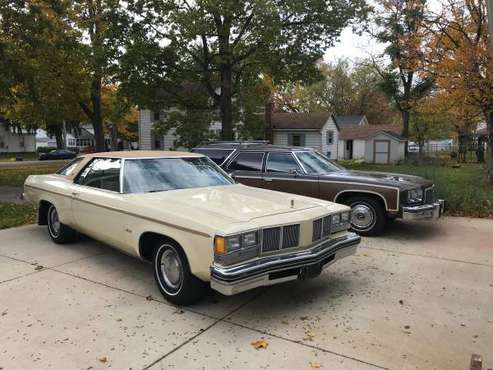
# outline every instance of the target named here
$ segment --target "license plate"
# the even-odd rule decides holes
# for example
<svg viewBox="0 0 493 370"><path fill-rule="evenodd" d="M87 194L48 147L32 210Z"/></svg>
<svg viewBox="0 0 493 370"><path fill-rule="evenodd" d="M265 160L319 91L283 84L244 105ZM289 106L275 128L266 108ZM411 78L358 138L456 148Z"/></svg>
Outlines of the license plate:
<svg viewBox="0 0 493 370"><path fill-rule="evenodd" d="M299 275L299 279L301 280L305 280L317 277L321 274L322 268L321 264L317 264L308 266L302 268Z"/></svg>

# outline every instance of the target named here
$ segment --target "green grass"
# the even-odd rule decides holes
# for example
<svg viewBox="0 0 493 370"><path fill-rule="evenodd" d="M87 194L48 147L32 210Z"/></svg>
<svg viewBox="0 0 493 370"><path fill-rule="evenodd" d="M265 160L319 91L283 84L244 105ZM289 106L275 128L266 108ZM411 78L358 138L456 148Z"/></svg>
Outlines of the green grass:
<svg viewBox="0 0 493 370"><path fill-rule="evenodd" d="M49 164L29 165L25 165L19 164L14 167L10 168L0 168L0 186L22 186L25 180L29 175L36 174L45 174L54 173L64 165L67 163L65 162L57 164Z"/></svg>
<svg viewBox="0 0 493 370"><path fill-rule="evenodd" d="M37 160L39 155L35 152L22 152L20 153L0 153L0 162L11 161L15 161L16 157L22 157L24 161L31 160Z"/></svg>
<svg viewBox="0 0 493 370"><path fill-rule="evenodd" d="M30 206L26 205L20 205L9 203L0 203L0 229L4 229L22 225L34 222L35 218L35 213L34 209Z"/></svg>
<svg viewBox="0 0 493 370"><path fill-rule="evenodd" d="M478 164L463 164L458 168L453 168L447 165L429 164L415 165L411 164L391 165L381 165L361 163L356 163L353 161L340 163L345 167L354 170L392 172L420 176L432 180L435 185L435 193L438 198L445 199L446 203L447 213L451 215L475 217L493 217L493 186L489 185L487 175L486 169L482 166Z"/></svg>

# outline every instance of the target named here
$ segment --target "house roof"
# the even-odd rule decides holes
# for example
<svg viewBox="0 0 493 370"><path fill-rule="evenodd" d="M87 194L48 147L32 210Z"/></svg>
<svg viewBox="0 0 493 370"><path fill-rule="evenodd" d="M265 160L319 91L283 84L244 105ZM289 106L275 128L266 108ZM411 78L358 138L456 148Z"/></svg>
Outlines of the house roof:
<svg viewBox="0 0 493 370"><path fill-rule="evenodd" d="M345 116L335 116L335 119L337 123L341 128L345 126L355 125L359 125L361 122L365 117L364 115L347 115Z"/></svg>
<svg viewBox="0 0 493 370"><path fill-rule="evenodd" d="M284 113L272 113L271 121L272 123L272 127L274 130L279 129L316 130L321 130L331 115L330 113L326 112L295 113Z"/></svg>
<svg viewBox="0 0 493 370"><path fill-rule="evenodd" d="M382 132L387 134L400 141L406 140L406 138L401 135L402 129L400 125L393 124L389 125L370 125L358 126L342 127L339 135L339 139L346 140L365 140Z"/></svg>

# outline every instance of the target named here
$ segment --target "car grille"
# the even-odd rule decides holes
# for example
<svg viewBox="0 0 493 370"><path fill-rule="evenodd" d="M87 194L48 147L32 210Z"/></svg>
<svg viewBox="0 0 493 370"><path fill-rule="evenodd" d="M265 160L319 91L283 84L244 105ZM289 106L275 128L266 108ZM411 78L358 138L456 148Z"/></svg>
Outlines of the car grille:
<svg viewBox="0 0 493 370"><path fill-rule="evenodd" d="M300 226L301 225L297 224L280 227L276 227L263 229L262 234L262 252L270 252L275 251L286 248L290 248L295 247L299 245L300 230Z"/></svg>
<svg viewBox="0 0 493 370"><path fill-rule="evenodd" d="M295 247L299 244L300 226L299 224L294 224L296 225L291 225L283 227L282 249L283 248L288 248Z"/></svg>
<svg viewBox="0 0 493 370"><path fill-rule="evenodd" d="M313 221L313 228L312 241L316 241L326 237L329 236L330 232L331 222L331 217L330 215Z"/></svg>
<svg viewBox="0 0 493 370"><path fill-rule="evenodd" d="M312 241L315 241L321 239L322 227L323 219L318 219L313 221L313 228Z"/></svg>
<svg viewBox="0 0 493 370"><path fill-rule="evenodd" d="M426 190L425 188L425 193L424 202L425 204L429 204L434 202L434 199L433 188L427 188Z"/></svg>

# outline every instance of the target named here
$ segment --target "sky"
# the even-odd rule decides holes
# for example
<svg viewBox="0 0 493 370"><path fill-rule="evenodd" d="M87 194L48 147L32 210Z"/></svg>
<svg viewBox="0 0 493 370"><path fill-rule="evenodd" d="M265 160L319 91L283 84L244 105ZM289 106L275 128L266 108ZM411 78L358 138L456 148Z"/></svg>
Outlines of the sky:
<svg viewBox="0 0 493 370"><path fill-rule="evenodd" d="M360 36L354 33L351 27L346 27L342 32L339 40L334 47L328 49L324 56L324 61L329 62L333 62L341 58L347 58L353 63L360 59L366 58L371 54L377 55L382 53L384 48L383 44L378 43L367 34L364 34Z"/></svg>

